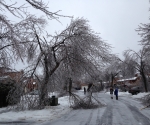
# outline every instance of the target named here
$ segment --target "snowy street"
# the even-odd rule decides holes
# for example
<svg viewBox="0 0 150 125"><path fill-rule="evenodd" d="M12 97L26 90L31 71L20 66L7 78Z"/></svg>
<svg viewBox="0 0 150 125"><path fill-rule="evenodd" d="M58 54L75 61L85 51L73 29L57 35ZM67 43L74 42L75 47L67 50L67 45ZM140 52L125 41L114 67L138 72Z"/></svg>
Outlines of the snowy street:
<svg viewBox="0 0 150 125"><path fill-rule="evenodd" d="M74 110L69 113L65 115L61 118L54 121L43 124L41 125L150 125L150 110L149 108L141 110L142 106L139 101L134 100L129 97L123 95L119 97L119 100L114 99L110 99L110 95L108 94L99 93L99 100L106 103L107 104L106 107L96 109L84 110Z"/></svg>
<svg viewBox="0 0 150 125"><path fill-rule="evenodd" d="M107 105L105 106L100 108L94 109L86 109L70 110L68 103L68 98L66 97L60 98L59 101L60 105L58 106L50 107L47 109L31 111L13 112L5 112L0 114L0 125L7 125L5 124L14 125L150 125L150 108L142 109L144 107L141 103L137 98L140 94L143 95L143 93L136 95L132 96L131 94L127 93L120 92L119 96L119 100L116 100L115 97L111 100L109 92L106 93L102 92L98 93L94 96L97 96L99 100L100 101ZM84 92L80 91L80 95Z"/></svg>

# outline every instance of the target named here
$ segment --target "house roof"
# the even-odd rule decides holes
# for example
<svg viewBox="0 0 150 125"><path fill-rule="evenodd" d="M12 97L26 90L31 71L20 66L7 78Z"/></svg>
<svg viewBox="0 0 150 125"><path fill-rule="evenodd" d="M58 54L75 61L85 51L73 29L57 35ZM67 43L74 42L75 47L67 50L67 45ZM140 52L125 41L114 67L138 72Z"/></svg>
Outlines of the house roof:
<svg viewBox="0 0 150 125"><path fill-rule="evenodd" d="M137 78L138 77L133 77L131 78L125 79L117 80L117 82L121 82L125 81L136 80Z"/></svg>
<svg viewBox="0 0 150 125"><path fill-rule="evenodd" d="M101 82L105 84L106 84L110 82L108 81L104 82Z"/></svg>

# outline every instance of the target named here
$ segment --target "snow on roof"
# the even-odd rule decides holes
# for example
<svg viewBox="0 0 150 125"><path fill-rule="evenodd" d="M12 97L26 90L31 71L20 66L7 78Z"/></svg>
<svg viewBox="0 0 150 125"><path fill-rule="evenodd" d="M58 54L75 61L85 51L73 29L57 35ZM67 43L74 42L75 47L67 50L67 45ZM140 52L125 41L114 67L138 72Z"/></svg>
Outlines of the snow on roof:
<svg viewBox="0 0 150 125"><path fill-rule="evenodd" d="M119 77L124 77L121 75L119 75Z"/></svg>
<svg viewBox="0 0 150 125"><path fill-rule="evenodd" d="M137 78L138 77L135 77L126 79L117 80L117 82L120 82L132 80L136 80Z"/></svg>
<svg viewBox="0 0 150 125"><path fill-rule="evenodd" d="M0 76L0 80L4 80L11 77L9 76L2 76L1 78Z"/></svg>
<svg viewBox="0 0 150 125"><path fill-rule="evenodd" d="M110 82L108 81L104 82L101 82L105 84L106 84Z"/></svg>
<svg viewBox="0 0 150 125"><path fill-rule="evenodd" d="M139 74L141 73L137 71L135 74Z"/></svg>

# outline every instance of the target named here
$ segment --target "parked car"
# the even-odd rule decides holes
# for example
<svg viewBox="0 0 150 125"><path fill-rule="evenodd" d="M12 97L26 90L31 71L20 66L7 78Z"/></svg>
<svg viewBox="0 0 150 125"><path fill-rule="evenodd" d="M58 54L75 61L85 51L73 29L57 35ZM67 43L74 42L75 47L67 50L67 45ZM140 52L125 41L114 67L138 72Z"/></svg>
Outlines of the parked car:
<svg viewBox="0 0 150 125"><path fill-rule="evenodd" d="M131 93L133 95L137 94L141 92L141 90L139 86L135 86L137 87L131 87L133 88L129 89L129 93Z"/></svg>

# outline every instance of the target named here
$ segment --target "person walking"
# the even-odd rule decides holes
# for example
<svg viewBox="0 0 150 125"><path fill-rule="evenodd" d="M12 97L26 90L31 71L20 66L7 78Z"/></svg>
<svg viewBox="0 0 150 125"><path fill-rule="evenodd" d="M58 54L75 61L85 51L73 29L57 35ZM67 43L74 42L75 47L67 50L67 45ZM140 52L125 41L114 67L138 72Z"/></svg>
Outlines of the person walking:
<svg viewBox="0 0 150 125"><path fill-rule="evenodd" d="M118 88L116 86L114 93L116 97L116 100L118 100Z"/></svg>
<svg viewBox="0 0 150 125"><path fill-rule="evenodd" d="M84 86L84 94L86 94L86 88Z"/></svg>
<svg viewBox="0 0 150 125"><path fill-rule="evenodd" d="M110 91L111 99L113 99L113 87L110 87Z"/></svg>

